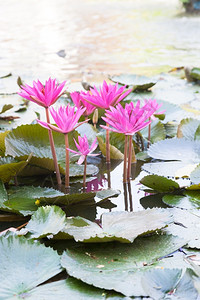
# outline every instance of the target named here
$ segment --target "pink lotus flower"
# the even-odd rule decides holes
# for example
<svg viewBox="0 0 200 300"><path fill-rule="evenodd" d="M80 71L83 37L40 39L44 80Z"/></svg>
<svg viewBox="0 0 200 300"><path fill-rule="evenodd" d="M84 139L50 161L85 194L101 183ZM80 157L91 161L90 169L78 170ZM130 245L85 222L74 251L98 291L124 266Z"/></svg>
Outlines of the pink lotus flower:
<svg viewBox="0 0 200 300"><path fill-rule="evenodd" d="M88 93L84 93L83 91L81 96L79 92L73 92L71 93L70 94L70 95L72 99L73 102L77 108L85 107L86 109L83 114L86 117L90 115L95 109L96 107L93 105L89 103L85 100L84 101L83 95L86 96L87 96Z"/></svg>
<svg viewBox="0 0 200 300"><path fill-rule="evenodd" d="M82 164L88 155L92 156L96 156L100 154L91 154L97 147L97 138L94 140L90 148L88 142L86 135L83 136L85 137L78 136L78 144L74 138L74 141L76 146L78 150L78 152L68 148L67 150L68 150L76 155L81 155L77 163L80 164Z"/></svg>
<svg viewBox="0 0 200 300"><path fill-rule="evenodd" d="M80 96L87 101L87 102L96 107L105 109L109 109L110 106L114 106L117 104L128 95L131 91L132 90L126 90L128 91L124 92L126 87L127 86L125 86L118 88L118 84L113 85L111 84L107 84L105 80L101 88L100 86L100 90L99 92L95 85L87 94L83 92L80 93Z"/></svg>
<svg viewBox="0 0 200 300"><path fill-rule="evenodd" d="M64 86L66 82L67 81L65 81L59 85L56 81L56 79L52 79L50 78L45 82L44 86L39 80L37 81L33 81L33 87L29 86L30 85L25 84L25 86L21 86L21 90L18 94L24 98L46 108L50 106L56 102L61 95L62 95Z"/></svg>
<svg viewBox="0 0 200 300"><path fill-rule="evenodd" d="M151 121L147 121L148 119L152 114L152 110L144 110L142 106L142 108L140 108L140 102L139 100L134 108L134 103L126 104L124 109L121 104L117 104L116 108L110 106L110 110L106 110L106 114L105 112L106 117L102 117L103 120L108 124L112 126L113 127L111 127L100 125L102 128L127 135L133 135L147 126L151 123Z"/></svg>
<svg viewBox="0 0 200 300"><path fill-rule="evenodd" d="M162 105L163 104L158 104L155 99L151 99L147 100L145 98L144 102L145 101L143 109L148 111L152 111L152 115L150 116L153 121L155 119L154 114L159 115L163 114L164 112L165 114L165 110L158 112L156 111L159 110Z"/></svg>
<svg viewBox="0 0 200 300"><path fill-rule="evenodd" d="M69 103L67 106L60 106L57 111L52 107L50 108L50 112L57 126L51 125L53 124L48 123L38 120L37 121L41 126L47 129L50 129L61 133L66 134L72 131L82 124L88 121L88 120L83 121L78 123L78 121L81 116L85 110L85 108L78 108L75 112L75 107L71 107Z"/></svg>

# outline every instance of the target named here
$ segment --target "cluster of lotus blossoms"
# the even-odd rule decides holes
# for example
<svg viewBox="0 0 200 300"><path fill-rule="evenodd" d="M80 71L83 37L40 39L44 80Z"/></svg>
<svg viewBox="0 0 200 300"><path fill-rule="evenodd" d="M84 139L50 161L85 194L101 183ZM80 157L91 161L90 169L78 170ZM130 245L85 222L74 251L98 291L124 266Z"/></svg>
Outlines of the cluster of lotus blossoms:
<svg viewBox="0 0 200 300"><path fill-rule="evenodd" d="M106 162L110 163L110 154L109 131L113 131L125 134L124 167L124 183L130 180L130 170L133 150L132 145L132 136L137 132L149 125L149 129L154 114L161 106L154 100L145 100L144 106L140 107L140 100L135 104L132 102L123 107L119 102L123 100L132 90L126 90L126 86L119 87L118 85L107 84L105 80L98 90L96 86L87 92L74 92L70 94L74 105L61 106L56 110L51 106L62 96L65 91L65 82L58 84L56 80L49 78L44 85L39 81L34 81L32 87L26 84L21 86L21 90L19 95L44 107L46 112L46 122L37 120L39 124L48 130L50 143L55 169L58 185L61 186L61 178L57 161L55 148L53 139L52 130L62 133L65 137L66 161L65 188L69 188L69 150L76 155L81 155L78 161L79 165L85 161L84 174L84 181L83 185L85 188L86 167L87 155L97 155L92 153L97 147L97 139L95 139L90 148L86 135L83 137L79 136L78 141L74 140L78 151L75 151L69 148L68 133L74 130L82 124L89 121L89 116L99 108L105 109L105 117L101 117L106 123L106 125L99 125L106 130ZM56 126L51 124L49 112L55 122ZM85 120L81 122L78 121L83 114ZM164 112L157 112L158 115Z"/></svg>

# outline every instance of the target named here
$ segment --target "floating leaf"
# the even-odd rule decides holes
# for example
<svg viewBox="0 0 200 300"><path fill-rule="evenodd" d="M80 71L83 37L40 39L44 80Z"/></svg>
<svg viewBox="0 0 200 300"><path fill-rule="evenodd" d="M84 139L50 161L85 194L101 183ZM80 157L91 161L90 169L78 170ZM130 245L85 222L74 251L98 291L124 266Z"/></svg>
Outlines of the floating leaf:
<svg viewBox="0 0 200 300"><path fill-rule="evenodd" d="M0 156L5 156L5 139L6 135L10 132L8 131L4 131L6 132L0 132Z"/></svg>
<svg viewBox="0 0 200 300"><path fill-rule="evenodd" d="M197 299L198 295L196 290L192 281L192 278L187 271L183 276L181 269L154 269L146 272L142 280L143 286L148 295L154 299L179 299L184 300L193 299Z"/></svg>
<svg viewBox="0 0 200 300"><path fill-rule="evenodd" d="M171 162L161 162L149 163L145 163L142 167L143 170L151 174L156 174L160 176L171 177L176 177L178 173L179 177L180 177L179 170L183 170L184 167L185 169L186 164L183 162L173 161ZM189 178L191 170L192 169L189 169L189 173L183 172L185 173L181 173L186 177L186 174ZM194 169L196 165L195 163L194 167ZM185 171L187 171L186 169Z"/></svg>
<svg viewBox="0 0 200 300"><path fill-rule="evenodd" d="M183 138L190 140L194 140L195 138L196 131L200 124L200 121L196 119L188 118L187 119L183 119L180 123L178 127L177 136L179 138Z"/></svg>
<svg viewBox="0 0 200 300"><path fill-rule="evenodd" d="M185 239L187 242L188 247L200 249L200 237L199 228L200 218L200 214L198 210L190 210L173 209L174 220L174 224L169 225L166 229L163 230L163 231L180 237L181 238Z"/></svg>
<svg viewBox="0 0 200 300"><path fill-rule="evenodd" d="M146 186L150 188L155 191L160 192L171 192L175 190L176 189L180 188L178 183L174 181L161 176L155 175L148 175L150 176L146 176L141 179L140 182L141 183Z"/></svg>
<svg viewBox="0 0 200 300"><path fill-rule="evenodd" d="M168 139L160 141L150 146L148 153L149 156L156 159L167 160L167 161L171 160L182 161L189 163L198 163L200 160L200 142L198 141L191 141L184 139L180 139L174 138L172 139Z"/></svg>
<svg viewBox="0 0 200 300"><path fill-rule="evenodd" d="M73 300L81 299L82 300L91 300L95 299L102 300L108 299L113 300L130 300L122 295L115 292L108 292L90 285L84 283L79 280L70 277L66 280L61 280L54 282L46 284L41 285L33 289L26 294L30 300L40 299L43 300L56 300L54 299L64 300L68 299Z"/></svg>
<svg viewBox="0 0 200 300"><path fill-rule="evenodd" d="M195 68L197 67L193 68L192 69L190 73L190 75L193 79L197 80L200 80L200 68Z"/></svg>
<svg viewBox="0 0 200 300"><path fill-rule="evenodd" d="M59 191L50 188L34 187L25 186L23 187L14 187L8 190L8 200L1 203L1 208L13 211L14 212L24 215L24 216L32 214L33 212L37 210L38 206L39 204L40 206L40 199L41 197L45 198L45 203L48 203L48 199L53 198L60 195L65 195ZM39 203L37 205L37 201L38 199Z"/></svg>
<svg viewBox="0 0 200 300"><path fill-rule="evenodd" d="M199 209L200 207L200 194L198 190L197 191L193 190L195 191L186 190L188 191L184 191L182 195L177 195L171 194L163 196L162 201L166 204L173 207L176 207L184 209Z"/></svg>
<svg viewBox="0 0 200 300"><path fill-rule="evenodd" d="M0 114L1 114L14 107L12 106L14 105L9 104L5 104L2 108L0 112Z"/></svg>
<svg viewBox="0 0 200 300"><path fill-rule="evenodd" d="M131 212L119 212L103 214L101 227L96 224L97 223L90 222L77 229L77 226L66 226L64 232L65 232L73 236L76 241L89 242L101 242L114 241L114 240L127 243L133 242L136 237L140 235L152 232L160 228L164 227L172 221L171 216L167 211L156 209L152 209L152 210L136 212L135 213ZM83 222L88 222L88 219ZM160 217L162 214L162 218Z"/></svg>
<svg viewBox="0 0 200 300"><path fill-rule="evenodd" d="M6 136L5 140L6 150L6 154L14 157L18 157L26 155L33 153L33 156L40 158L52 158L52 155L49 141L48 130L44 128L38 124L32 125L22 125L13 130ZM53 132L54 141L57 155L58 161L65 161L65 148L64 135L56 132ZM73 149L75 147L74 144L73 138L77 137L77 133L78 132L74 131L69 133L69 147Z"/></svg>
<svg viewBox="0 0 200 300"><path fill-rule="evenodd" d="M9 182L12 178L22 171L28 163L28 160L24 161L18 161L11 157L2 157L4 158L0 158L0 180L2 180L5 184L5 182Z"/></svg>
<svg viewBox="0 0 200 300"><path fill-rule="evenodd" d="M22 237L12 236L7 238L1 237L0 240L0 259L1 263L0 282L0 294L2 299L24 298L32 289L54 276L62 271L60 264L60 260L59 256L56 251L53 250L31 240L27 240Z"/></svg>
<svg viewBox="0 0 200 300"><path fill-rule="evenodd" d="M141 281L145 271L159 266L161 262L158 258L166 255L178 249L183 243L175 237L162 235L153 235L155 236L140 238L136 239L133 244L120 244L116 243L98 244L89 244L80 246L67 251L62 255L61 262L62 265L70 275L87 283L102 288L110 290L113 289L127 296L149 296L144 290Z"/></svg>
<svg viewBox="0 0 200 300"><path fill-rule="evenodd" d="M157 81L155 79L144 76L132 74L120 74L122 75L118 75L110 76L110 78L113 82L120 83L120 84L133 87L133 91L137 90L138 91L143 91L148 89L155 85Z"/></svg>
<svg viewBox="0 0 200 300"><path fill-rule="evenodd" d="M56 206L47 206L43 207L39 207L37 211L32 215L31 219L26 226L27 227L21 231L23 232L24 230L29 232L31 234L31 238L36 238L40 237L41 238L49 235L50 234L54 235L56 234L63 229L64 226L66 221L66 216L64 212L60 207Z"/></svg>

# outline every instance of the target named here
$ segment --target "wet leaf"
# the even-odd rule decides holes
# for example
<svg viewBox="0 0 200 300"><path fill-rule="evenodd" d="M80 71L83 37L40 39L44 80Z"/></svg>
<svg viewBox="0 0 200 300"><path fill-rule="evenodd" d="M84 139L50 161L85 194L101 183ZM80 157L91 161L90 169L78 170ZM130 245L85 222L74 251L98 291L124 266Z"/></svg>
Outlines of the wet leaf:
<svg viewBox="0 0 200 300"><path fill-rule="evenodd" d="M170 179L168 179L164 177L156 175L148 175L150 176L146 176L141 179L140 182L141 183L146 186L150 188L155 191L163 193L164 192L171 192L175 190L176 189L180 188L178 183Z"/></svg>
<svg viewBox="0 0 200 300"><path fill-rule="evenodd" d="M35 288L39 285L62 271L60 264L60 260L59 256L56 251L53 250L31 240L27 240L23 237L11 236L7 238L3 237L0 238L0 259L1 263L0 282L0 294L2 299L24 298L26 294L26 296Z"/></svg>
<svg viewBox="0 0 200 300"><path fill-rule="evenodd" d="M70 275L87 283L102 288L110 290L113 289L127 296L146 296L148 295L144 290L142 286L142 278L146 271L152 268L158 267L163 263L157 259L178 249L182 244L180 240L174 237L162 235L153 235L155 236L140 238L136 239L133 244L120 244L116 243L98 244L89 244L80 246L67 251L62 255L61 262L62 265Z"/></svg>

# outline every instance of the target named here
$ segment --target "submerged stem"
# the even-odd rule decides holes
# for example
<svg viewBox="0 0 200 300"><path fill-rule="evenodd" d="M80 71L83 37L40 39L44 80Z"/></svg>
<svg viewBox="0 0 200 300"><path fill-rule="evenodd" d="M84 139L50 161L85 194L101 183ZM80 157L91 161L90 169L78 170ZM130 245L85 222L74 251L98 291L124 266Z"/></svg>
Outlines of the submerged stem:
<svg viewBox="0 0 200 300"><path fill-rule="evenodd" d="M123 178L123 182L126 183L127 181L127 159L128 143L128 137L129 136L125 135L125 139L124 154L124 167Z"/></svg>
<svg viewBox="0 0 200 300"><path fill-rule="evenodd" d="M68 189L69 189L69 152L68 147L69 149L68 133L64 134L65 138L65 142L66 156L66 165L65 180L65 188Z"/></svg>
<svg viewBox="0 0 200 300"><path fill-rule="evenodd" d="M58 164L57 159L55 148L53 137L52 131L50 130L48 130L49 136L50 145L53 158L55 171L56 172L56 176L58 185L58 187L60 187L62 182L61 179L61 177ZM50 123L50 120L48 106L46 109L45 107L46 113L46 117L47 123Z"/></svg>

